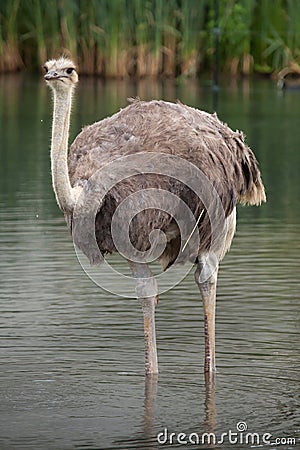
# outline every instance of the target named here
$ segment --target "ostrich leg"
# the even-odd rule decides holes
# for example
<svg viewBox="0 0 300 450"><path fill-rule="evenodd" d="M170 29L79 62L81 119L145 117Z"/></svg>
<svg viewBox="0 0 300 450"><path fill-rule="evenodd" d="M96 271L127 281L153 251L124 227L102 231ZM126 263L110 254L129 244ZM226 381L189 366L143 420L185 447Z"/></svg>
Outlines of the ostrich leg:
<svg viewBox="0 0 300 450"><path fill-rule="evenodd" d="M128 261L134 278L136 279L136 290L137 296L141 304L143 313L144 323L145 351L145 365L146 375L158 374L157 352L156 345L155 322L155 306L158 300L156 280L154 278L147 264L139 263Z"/></svg>
<svg viewBox="0 0 300 450"><path fill-rule="evenodd" d="M218 264L214 255L210 256L210 255L206 258L200 255L195 275L195 280L199 288L203 302L204 318L205 353L204 372L213 372L216 370L215 363L215 318L216 296L216 290L218 270Z"/></svg>

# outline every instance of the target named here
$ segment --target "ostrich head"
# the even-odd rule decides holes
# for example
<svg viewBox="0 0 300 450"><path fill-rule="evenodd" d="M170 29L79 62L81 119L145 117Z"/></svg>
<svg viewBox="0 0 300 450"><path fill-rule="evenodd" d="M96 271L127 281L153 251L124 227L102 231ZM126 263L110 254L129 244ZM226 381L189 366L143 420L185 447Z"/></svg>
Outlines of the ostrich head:
<svg viewBox="0 0 300 450"><path fill-rule="evenodd" d="M51 148L51 166L53 187L58 205L64 212L68 213L72 211L75 203L73 190L69 180L67 160L68 156L68 143L70 120L72 101L72 95L77 82L78 82L78 76L73 61L63 56L56 60L52 59L46 62L44 66L46 73L44 78L49 86L52 90L54 103Z"/></svg>
<svg viewBox="0 0 300 450"><path fill-rule="evenodd" d="M56 60L53 59L46 62L44 66L46 73L44 77L48 85L53 89L57 91L63 91L73 89L78 81L78 75L75 69L75 64L71 60L63 56Z"/></svg>

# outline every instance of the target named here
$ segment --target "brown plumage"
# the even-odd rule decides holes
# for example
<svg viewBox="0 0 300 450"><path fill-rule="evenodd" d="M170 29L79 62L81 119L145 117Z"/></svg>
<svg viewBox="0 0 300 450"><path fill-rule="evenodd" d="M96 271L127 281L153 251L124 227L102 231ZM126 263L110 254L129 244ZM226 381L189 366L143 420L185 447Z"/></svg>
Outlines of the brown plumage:
<svg viewBox="0 0 300 450"><path fill-rule="evenodd" d="M199 167L212 183L219 195L225 212L225 217L229 216L238 202L245 204L257 205L266 199L256 159L250 148L245 144L243 134L232 130L218 119L216 114L212 115L184 105L180 103L175 104L162 101L145 102L137 100L113 116L88 126L77 136L70 149L68 163L71 185L83 184L87 180L98 170L113 160L122 156L142 152L155 152L171 154L185 159ZM102 253L113 253L115 249L110 232L111 219L117 206L133 192L151 187L164 189L171 192L186 202L196 219L203 207L201 200L189 189L181 183L165 176L142 174L122 182L113 188L106 197L96 219L96 234L99 247ZM146 251L150 245L148 238L151 231L158 228L166 233L173 219L169 214L156 210L145 210L136 216L130 228L131 241L138 250ZM198 251L206 251L210 244L210 225L208 217L204 214L199 224L201 246ZM178 239L176 235L168 245L162 258L163 268L169 267L175 259L179 250ZM174 244L175 251L171 251Z"/></svg>
<svg viewBox="0 0 300 450"><path fill-rule="evenodd" d="M205 359L204 370L212 373L215 369L215 307L217 278L219 262L229 248L235 231L235 211L237 203L258 205L265 200L265 193L255 156L246 144L242 133L233 131L215 116L184 105L160 101L145 102L136 100L116 114L83 129L72 145L68 157L68 134L73 91L78 79L74 63L63 57L57 60L50 60L44 66L46 73L45 78L54 93L54 110L51 149L51 163L53 187L58 205L64 213L74 240L92 262L98 261L89 239L81 236L82 228L76 229L78 213L90 225L90 199L96 203L96 216L92 215L92 229L89 236L96 237L96 251L98 246L102 253L113 253L116 249L111 232L111 224L117 208L123 201L136 192L141 195L138 213L133 215L129 228L130 241L137 250L146 251L150 246L149 236L156 228L165 233L167 243L162 254L158 256L164 270L176 261L190 259L197 264L195 280L199 288L203 302L205 333ZM136 292L143 309L144 319L146 374L158 373L154 313L157 296L156 281L144 260L139 262L127 256L133 276L136 280ZM117 181L100 199L96 195L101 189L103 178L107 165L127 155L134 155L134 162L139 161L128 179L123 174L126 168L121 167L121 181ZM198 226L200 240L189 244L187 253L182 253L190 239L183 245L176 214L182 205L186 205L193 218L182 216L183 228L190 229L187 222L196 223L190 235L191 237ZM172 203L172 210L155 205L143 207L143 202L149 187L163 192L162 202L166 199ZM167 160L178 172L161 171L161 163ZM190 182L184 183L179 174L187 164ZM145 160L154 164L154 171L141 167ZM197 183L200 188L200 195L196 195L194 187ZM212 194L206 198L206 185ZM124 234L120 220L119 234ZM222 208L215 208L215 198L217 202ZM99 178L94 177L100 172Z"/></svg>

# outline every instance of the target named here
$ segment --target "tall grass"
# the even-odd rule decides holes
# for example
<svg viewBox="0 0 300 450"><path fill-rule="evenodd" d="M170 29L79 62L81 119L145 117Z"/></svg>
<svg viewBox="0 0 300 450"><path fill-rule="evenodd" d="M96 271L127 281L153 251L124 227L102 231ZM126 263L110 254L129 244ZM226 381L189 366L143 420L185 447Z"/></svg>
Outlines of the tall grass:
<svg viewBox="0 0 300 450"><path fill-rule="evenodd" d="M15 71L27 67L39 67L47 57L57 56L63 52L69 54L80 63L81 73L100 75L104 77L155 77L196 76L203 70L210 70L213 64L214 46L214 0L25 0L0 0L0 71ZM221 70L233 74L248 74L254 71L272 73L286 66L300 64L300 0L218 0L220 39L219 49Z"/></svg>
<svg viewBox="0 0 300 450"><path fill-rule="evenodd" d="M211 2L204 0L197 2L193 0L182 0L182 8L180 12L180 30L181 32L179 48L179 70L182 75L189 76L195 76L204 59L207 48L205 44L205 40L207 27L208 13L208 9Z"/></svg>
<svg viewBox="0 0 300 450"><path fill-rule="evenodd" d="M0 2L0 15L1 19L0 24L0 71L13 71L22 68L23 62L20 53L20 48L18 24L18 15L20 8L20 0L12 0L10 1Z"/></svg>

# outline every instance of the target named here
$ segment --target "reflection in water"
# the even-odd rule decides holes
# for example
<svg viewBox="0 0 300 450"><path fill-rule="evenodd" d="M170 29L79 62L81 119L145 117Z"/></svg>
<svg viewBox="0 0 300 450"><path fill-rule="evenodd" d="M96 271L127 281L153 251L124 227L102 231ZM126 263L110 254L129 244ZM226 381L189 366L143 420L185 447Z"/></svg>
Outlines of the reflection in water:
<svg viewBox="0 0 300 450"><path fill-rule="evenodd" d="M221 87L219 94L219 115L234 128L243 129L260 162L269 202L261 208L240 208L237 233L232 248L221 265L218 290L216 334L218 374L216 380L203 377L203 322L200 298L191 272L176 288L162 295L156 312L158 353L160 368L159 380L144 380L142 315L138 303L131 299L119 298L102 291L83 274L77 260L63 219L56 206L51 186L49 154L51 119L50 97L45 85L30 77L0 77L0 241L1 247L0 278L0 388L0 449L64 449L77 448L96 449L159 448L156 436L167 427L170 432L196 433L213 432L219 436L230 428L235 431L238 421L246 421L251 432L270 433L275 437L299 435L299 338L300 334L299 299L299 193L298 172L300 153L298 149L298 126L299 92L280 97L272 86L264 81L253 84ZM105 83L90 79L81 81L74 110L73 137L83 125L114 112L126 103L126 97L180 99L184 102L208 110L212 109L212 91L193 82L156 84L145 80L137 86L129 82ZM233 447L222 443L222 450Z"/></svg>
<svg viewBox="0 0 300 450"><path fill-rule="evenodd" d="M154 442L153 437L160 435L160 437L156 439L156 444L166 444L174 442L176 443L176 437L172 437L171 433L176 430L162 430L159 434L155 432L156 413L158 378L159 377L155 375L145 377L145 390L144 415L143 440L137 440L140 446L143 441ZM201 433L197 433L201 442L201 434L206 433L212 433L217 436L217 419L216 396L216 373L207 373L204 375L205 387L205 399L204 403L205 419L200 426ZM198 399L200 405L203 399L202 400L199 395ZM196 442L195 435L191 439ZM177 434L183 431L177 430ZM189 440L186 436L183 440ZM188 437L190 434L186 433Z"/></svg>
<svg viewBox="0 0 300 450"><path fill-rule="evenodd" d="M197 442L197 438L201 444L202 434L213 433L217 436L217 420L216 397L216 374L208 374L204 377L205 381L205 395L204 408L205 414L203 423L199 427L195 427L193 431L181 428L169 428L165 426L160 429L156 427L157 419L157 413L159 398L157 398L158 380L158 376L151 376L145 377L145 391L143 425L137 437L128 439L124 438L114 442L114 448L124 448L124 444L128 448L158 448L162 444L178 444L177 437L180 433L185 433L186 437L181 439L189 440L191 434L191 442ZM200 406L203 401L199 392L196 399ZM205 442L207 442L208 437L205 435Z"/></svg>

